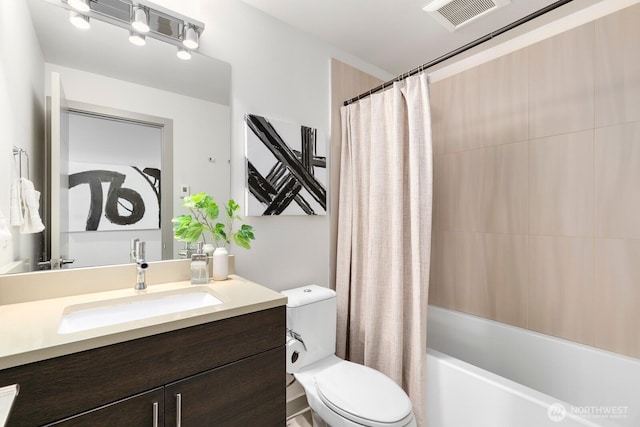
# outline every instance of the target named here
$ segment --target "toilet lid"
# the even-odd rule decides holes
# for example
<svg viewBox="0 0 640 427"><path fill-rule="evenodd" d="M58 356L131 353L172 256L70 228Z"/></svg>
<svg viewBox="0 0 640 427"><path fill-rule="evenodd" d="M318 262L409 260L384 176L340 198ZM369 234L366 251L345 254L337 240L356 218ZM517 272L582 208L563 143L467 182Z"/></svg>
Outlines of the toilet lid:
<svg viewBox="0 0 640 427"><path fill-rule="evenodd" d="M328 368L315 376L316 386L321 400L334 411L352 421L368 426L380 426L389 427L405 425L407 418L411 415L412 409L411 401L403 390L387 376L373 369L350 362L342 362Z"/></svg>

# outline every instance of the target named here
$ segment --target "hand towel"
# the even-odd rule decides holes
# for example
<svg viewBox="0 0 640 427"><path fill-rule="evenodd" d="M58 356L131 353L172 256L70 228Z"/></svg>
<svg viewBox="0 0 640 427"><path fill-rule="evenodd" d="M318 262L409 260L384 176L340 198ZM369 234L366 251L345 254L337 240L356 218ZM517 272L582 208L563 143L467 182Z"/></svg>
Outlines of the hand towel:
<svg viewBox="0 0 640 427"><path fill-rule="evenodd" d="M15 178L12 183L11 187L10 198L10 226L22 226L24 222L23 213L21 191L21 178Z"/></svg>
<svg viewBox="0 0 640 427"><path fill-rule="evenodd" d="M40 217L39 210L39 204L40 192L35 190L33 183L29 180L25 178L21 178L22 183L21 188L22 203L24 211L24 222L20 231L24 234L41 232L45 228Z"/></svg>

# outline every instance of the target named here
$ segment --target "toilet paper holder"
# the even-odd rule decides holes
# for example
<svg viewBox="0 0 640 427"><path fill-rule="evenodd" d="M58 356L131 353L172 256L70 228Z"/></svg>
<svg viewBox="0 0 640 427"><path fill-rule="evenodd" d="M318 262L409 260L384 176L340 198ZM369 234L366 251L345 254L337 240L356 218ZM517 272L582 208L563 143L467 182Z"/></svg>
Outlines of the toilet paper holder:
<svg viewBox="0 0 640 427"><path fill-rule="evenodd" d="M286 360L287 372L291 374L295 373L304 365L305 357L308 351L306 345L299 334L291 330L287 329L286 340Z"/></svg>
<svg viewBox="0 0 640 427"><path fill-rule="evenodd" d="M305 351L308 351L305 344L303 338L302 340L301 335L292 330L288 328L287 327L286 332L288 336L297 340L302 344Z"/></svg>

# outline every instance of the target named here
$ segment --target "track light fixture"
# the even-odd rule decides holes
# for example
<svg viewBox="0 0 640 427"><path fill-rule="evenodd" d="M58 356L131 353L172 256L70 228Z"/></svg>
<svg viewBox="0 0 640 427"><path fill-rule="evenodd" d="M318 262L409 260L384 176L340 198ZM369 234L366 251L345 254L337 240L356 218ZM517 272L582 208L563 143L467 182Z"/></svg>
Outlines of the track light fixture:
<svg viewBox="0 0 640 427"><path fill-rule="evenodd" d="M136 31L140 33L147 33L150 31L149 22L149 15L146 10L146 9L140 6L133 6L133 20L131 24L132 28Z"/></svg>
<svg viewBox="0 0 640 427"><path fill-rule="evenodd" d="M67 0L68 5L79 12L89 12L90 10L89 1L91 0Z"/></svg>
<svg viewBox="0 0 640 427"><path fill-rule="evenodd" d="M178 47L177 53L177 57L183 60L187 60L191 59L191 55L190 51L182 47Z"/></svg>
<svg viewBox="0 0 640 427"><path fill-rule="evenodd" d="M80 29L89 29L90 27L89 17L85 15L80 14L77 12L70 10L69 13L69 21L76 27Z"/></svg>
<svg viewBox="0 0 640 427"><path fill-rule="evenodd" d="M129 41L133 44L137 46L143 46L146 44L146 40L145 35L136 32L132 30L130 32Z"/></svg>
<svg viewBox="0 0 640 427"><path fill-rule="evenodd" d="M185 25L183 32L183 44L186 48L191 49L197 49L199 46L199 37L198 33L195 28L191 25Z"/></svg>
<svg viewBox="0 0 640 427"><path fill-rule="evenodd" d="M149 0L46 0L58 2L69 11L69 21L77 27L85 29L90 28L90 19L101 21L129 31L129 41L135 45L140 46L146 45L146 36L178 47L177 57L184 60L190 59L193 51L199 48L199 39L204 30L204 24L200 22L153 3Z"/></svg>

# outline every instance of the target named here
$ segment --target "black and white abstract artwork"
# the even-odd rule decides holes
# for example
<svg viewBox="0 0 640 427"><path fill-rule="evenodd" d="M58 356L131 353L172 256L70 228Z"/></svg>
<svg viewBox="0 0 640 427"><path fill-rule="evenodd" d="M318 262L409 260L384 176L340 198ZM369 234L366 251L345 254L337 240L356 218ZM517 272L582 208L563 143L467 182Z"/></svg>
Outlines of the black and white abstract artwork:
<svg viewBox="0 0 640 427"><path fill-rule="evenodd" d="M281 215L325 215L327 206L326 186L327 178L327 164L324 139L319 138L317 129L269 119L255 115L245 115L246 133L247 187L247 215L254 216Z"/></svg>
<svg viewBox="0 0 640 427"><path fill-rule="evenodd" d="M160 170L156 168L149 168L134 166L96 164L82 162L69 162L69 231L98 231L160 229Z"/></svg>

